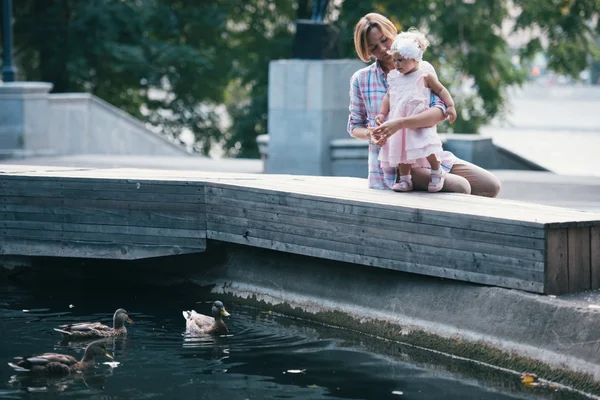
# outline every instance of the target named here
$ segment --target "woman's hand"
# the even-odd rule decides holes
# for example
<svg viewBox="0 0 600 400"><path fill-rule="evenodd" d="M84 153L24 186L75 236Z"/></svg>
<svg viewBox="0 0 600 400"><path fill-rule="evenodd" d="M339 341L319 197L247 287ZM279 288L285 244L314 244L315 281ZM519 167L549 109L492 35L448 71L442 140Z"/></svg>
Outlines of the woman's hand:
<svg viewBox="0 0 600 400"><path fill-rule="evenodd" d="M375 121L376 125L378 125L378 126L384 123L385 119L386 119L386 115L381 113L380 113L376 116Z"/></svg>
<svg viewBox="0 0 600 400"><path fill-rule="evenodd" d="M399 130L403 128L402 124L403 118L399 118L397 119L389 120L385 122L377 127L373 128L369 128L371 138L376 145L382 146L386 143L387 139Z"/></svg>

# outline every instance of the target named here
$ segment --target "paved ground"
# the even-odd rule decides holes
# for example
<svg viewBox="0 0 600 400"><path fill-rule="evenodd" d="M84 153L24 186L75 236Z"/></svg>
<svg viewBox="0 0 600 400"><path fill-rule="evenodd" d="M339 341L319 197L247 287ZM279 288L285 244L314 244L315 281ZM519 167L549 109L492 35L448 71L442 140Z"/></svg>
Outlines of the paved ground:
<svg viewBox="0 0 600 400"><path fill-rule="evenodd" d="M499 198L526 201L534 203L578 209L582 210L600 212L600 180L596 177L559 175L549 172L502 170L504 171L492 171L502 180L502 188Z"/></svg>
<svg viewBox="0 0 600 400"><path fill-rule="evenodd" d="M554 172L561 174L587 176L600 176L600 169L596 162L600 145L600 86L583 87L573 86L553 86L527 85L522 89L512 91L509 96L510 114L504 121L498 120L483 129L481 133L492 137L495 143Z"/></svg>

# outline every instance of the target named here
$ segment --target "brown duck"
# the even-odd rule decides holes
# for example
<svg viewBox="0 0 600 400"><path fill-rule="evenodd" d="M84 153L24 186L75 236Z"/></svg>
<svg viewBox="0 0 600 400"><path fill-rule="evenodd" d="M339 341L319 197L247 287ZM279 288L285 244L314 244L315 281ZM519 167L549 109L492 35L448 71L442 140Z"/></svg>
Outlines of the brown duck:
<svg viewBox="0 0 600 400"><path fill-rule="evenodd" d="M113 327L110 327L99 322L85 322L61 325L57 328L54 328L54 330L61 333L66 340L82 340L117 336L126 334L127 330L125 326L125 322L134 323L129 317L126 310L120 308L115 311L113 318Z"/></svg>
<svg viewBox="0 0 600 400"><path fill-rule="evenodd" d="M88 345L81 360L78 360L73 356L56 353L46 353L34 356L21 358L16 364L8 363L10 367L19 372L27 372L38 375L49 375L56 376L67 375L88 369L95 366L95 356L105 356L112 360L113 358L107 351L104 344L95 342Z"/></svg>

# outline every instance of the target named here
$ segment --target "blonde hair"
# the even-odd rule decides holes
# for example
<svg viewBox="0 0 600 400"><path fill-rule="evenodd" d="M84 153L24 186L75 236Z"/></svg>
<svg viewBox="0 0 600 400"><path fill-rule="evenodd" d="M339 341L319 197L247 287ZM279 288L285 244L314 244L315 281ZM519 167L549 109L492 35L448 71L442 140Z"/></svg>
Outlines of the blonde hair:
<svg viewBox="0 0 600 400"><path fill-rule="evenodd" d="M371 57L367 38L372 28L378 28L384 36L393 41L398 32L397 29L389 19L378 13L370 13L362 17L356 25L354 31L354 37L355 49L360 59L365 62L370 61Z"/></svg>
<svg viewBox="0 0 600 400"><path fill-rule="evenodd" d="M425 35L416 28L412 27L405 31L399 32L395 40L400 39L411 39L416 41L420 49L424 53L430 44L429 40L425 36Z"/></svg>

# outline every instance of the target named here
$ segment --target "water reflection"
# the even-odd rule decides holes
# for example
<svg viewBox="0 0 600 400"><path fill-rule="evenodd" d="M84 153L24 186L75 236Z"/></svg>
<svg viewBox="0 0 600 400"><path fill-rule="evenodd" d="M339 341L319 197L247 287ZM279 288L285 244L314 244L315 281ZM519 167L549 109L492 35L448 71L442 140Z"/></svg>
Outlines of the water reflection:
<svg viewBox="0 0 600 400"><path fill-rule="evenodd" d="M318 325L236 304L226 304L231 316L226 319L229 335L188 335L180 310L191 309L190 304L195 304L199 312L208 314L207 308L215 299L207 294L205 299L190 298L177 293L159 293L142 289L93 302L83 294L79 297L10 288L5 289L0 282L0 360L12 362L14 355L40 353L53 350L80 358L88 342L64 342L53 329L61 323L110 319L114 309L124 305L135 322L124 336L105 338L101 340L118 363L114 368L98 360L96 367L84 373L57 379L41 378L15 373L6 366L0 367L0 398L27 399L32 391L39 399L51 398L50 393L65 392L80 398L146 399L150 397L219 399L274 398L307 399L487 399L581 399L585 397L574 393L522 387L518 375L509 374L465 361L456 360L347 331ZM77 304L76 308L68 308L68 304Z"/></svg>
<svg viewBox="0 0 600 400"><path fill-rule="evenodd" d="M23 373L10 376L8 383L9 386L25 392L63 392L70 388L83 385L88 388L99 390L104 389L106 381L112 373L112 368L108 367L101 371L97 370L89 370L82 373L78 373L62 377L54 377L40 376Z"/></svg>

